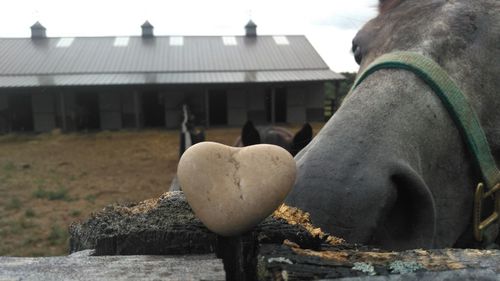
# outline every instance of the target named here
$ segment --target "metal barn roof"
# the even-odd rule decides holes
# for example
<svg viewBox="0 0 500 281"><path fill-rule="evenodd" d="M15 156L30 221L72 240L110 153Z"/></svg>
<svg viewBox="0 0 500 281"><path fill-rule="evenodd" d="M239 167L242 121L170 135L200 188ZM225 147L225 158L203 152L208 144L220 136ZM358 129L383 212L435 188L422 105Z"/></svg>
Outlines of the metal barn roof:
<svg viewBox="0 0 500 281"><path fill-rule="evenodd" d="M86 37L64 38L0 38L0 87L70 86L75 85L171 84L213 83L278 82L311 81L322 81L342 79L342 75L332 72L304 36L258 36L254 37L234 36L236 44L224 44L228 36L159 36L147 38L135 37Z"/></svg>

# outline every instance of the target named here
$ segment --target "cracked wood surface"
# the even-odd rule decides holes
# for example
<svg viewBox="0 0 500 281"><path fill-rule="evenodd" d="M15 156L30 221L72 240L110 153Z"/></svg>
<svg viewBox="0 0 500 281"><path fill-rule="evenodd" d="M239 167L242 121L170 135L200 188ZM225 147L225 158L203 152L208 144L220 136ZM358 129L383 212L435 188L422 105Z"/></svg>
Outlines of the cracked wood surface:
<svg viewBox="0 0 500 281"><path fill-rule="evenodd" d="M34 258L6 257L0 257L0 280L20 280L27 281L50 280L104 280L108 281L119 280L220 280L225 280L225 274L222 261L213 255L154 256L147 255L139 256L90 256L91 251L87 250L67 256Z"/></svg>

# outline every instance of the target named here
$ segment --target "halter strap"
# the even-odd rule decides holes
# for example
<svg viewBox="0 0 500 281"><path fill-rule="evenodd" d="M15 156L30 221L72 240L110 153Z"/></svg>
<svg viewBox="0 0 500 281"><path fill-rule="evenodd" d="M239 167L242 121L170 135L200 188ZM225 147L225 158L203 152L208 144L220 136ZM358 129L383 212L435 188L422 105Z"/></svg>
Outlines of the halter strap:
<svg viewBox="0 0 500 281"><path fill-rule="evenodd" d="M359 84L370 75L378 70L385 69L402 69L410 71L414 73L428 85L439 98L458 128L467 145L468 148L473 157L475 164L479 169L487 191L485 193L482 186L477 188L476 192L474 208L474 228L476 239L481 241L483 237L483 231L495 222L500 215L500 192L494 193L500 190L500 172L497 167L484 132L477 116L475 112L458 86L449 76L444 69L431 59L414 52L395 52L383 55L370 64L367 68L356 80L350 92L352 93ZM496 198L495 203L495 212L488 218L484 221L481 221L481 211L482 200L494 194ZM497 236L496 233L490 236Z"/></svg>

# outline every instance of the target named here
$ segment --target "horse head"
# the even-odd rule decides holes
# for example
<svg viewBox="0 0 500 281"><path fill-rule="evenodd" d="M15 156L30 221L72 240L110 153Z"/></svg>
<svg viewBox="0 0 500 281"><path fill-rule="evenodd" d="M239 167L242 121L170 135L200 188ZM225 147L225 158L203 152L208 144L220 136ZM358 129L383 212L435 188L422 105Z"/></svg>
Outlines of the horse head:
<svg viewBox="0 0 500 281"><path fill-rule="evenodd" d="M282 147L289 151L293 155L295 155L311 141L313 133L312 128L309 123L305 123L303 126L295 135L285 128L273 126L261 127L256 128L251 121L247 121L242 128L241 136L237 139L234 146L246 146L263 143L277 145Z"/></svg>
<svg viewBox="0 0 500 281"><path fill-rule="evenodd" d="M298 171L296 184L285 202L309 212L313 223L325 230L353 242L372 244L391 249L467 246L473 241L471 227L474 189L481 177L455 123L431 88L413 73L402 69L387 69L374 72L348 95L339 109L307 147L296 156ZM378 56L397 51L409 51L420 54L437 62L457 84L476 113L484 131L497 165L500 160L500 63L500 2L496 0L380 0L378 17L366 23L353 40L353 53L362 73Z"/></svg>

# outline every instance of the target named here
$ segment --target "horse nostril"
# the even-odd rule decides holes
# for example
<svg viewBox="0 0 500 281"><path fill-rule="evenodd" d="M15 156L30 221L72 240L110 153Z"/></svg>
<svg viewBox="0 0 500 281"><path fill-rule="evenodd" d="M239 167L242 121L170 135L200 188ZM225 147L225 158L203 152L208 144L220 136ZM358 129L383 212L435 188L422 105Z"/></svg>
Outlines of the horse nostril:
<svg viewBox="0 0 500 281"><path fill-rule="evenodd" d="M353 44L352 50L354 55L355 60L358 65L360 65L362 60L362 54L360 46Z"/></svg>
<svg viewBox="0 0 500 281"><path fill-rule="evenodd" d="M433 200L428 188L419 175L410 168L403 167L399 172L389 177L394 189L395 193L383 216L385 218L380 223L372 238L377 243L388 245L395 249L400 249L408 247L408 241L416 241L415 244L433 246L435 209Z"/></svg>

